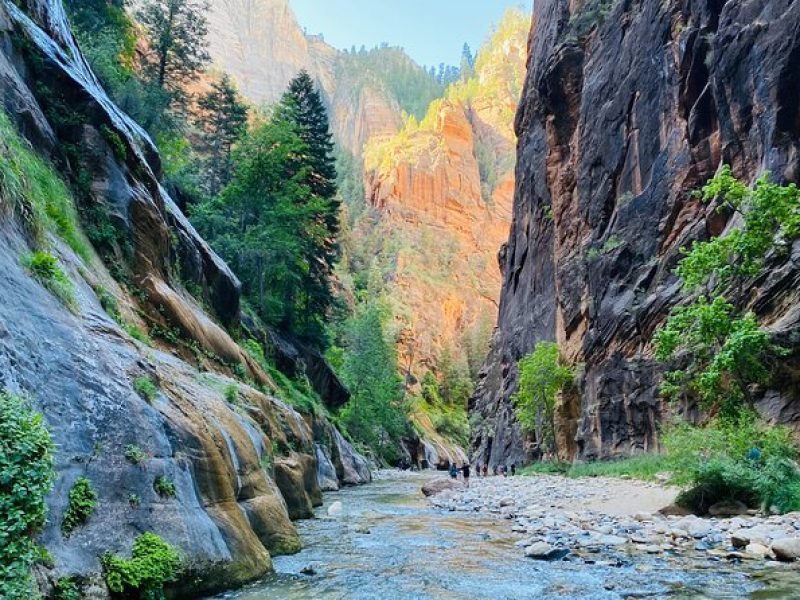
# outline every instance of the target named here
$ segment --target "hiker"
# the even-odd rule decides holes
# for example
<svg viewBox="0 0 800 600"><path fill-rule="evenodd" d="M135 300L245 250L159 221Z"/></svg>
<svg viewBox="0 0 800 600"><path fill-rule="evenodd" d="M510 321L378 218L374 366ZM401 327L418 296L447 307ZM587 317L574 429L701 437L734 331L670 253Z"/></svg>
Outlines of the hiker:
<svg viewBox="0 0 800 600"><path fill-rule="evenodd" d="M496 476L498 475L498 465L494 465L493 470L493 475Z"/></svg>
<svg viewBox="0 0 800 600"><path fill-rule="evenodd" d="M483 476L484 478L488 476L488 465L484 465L483 468Z"/></svg>
<svg viewBox="0 0 800 600"><path fill-rule="evenodd" d="M513 477L516 473L516 467L515 463L512 463L511 466L511 474Z"/></svg>
<svg viewBox="0 0 800 600"><path fill-rule="evenodd" d="M449 474L452 479L457 479L458 472L456 466L453 462L450 462L449 469Z"/></svg>
<svg viewBox="0 0 800 600"><path fill-rule="evenodd" d="M500 469L503 476L503 477L507 477L507 468L505 464L503 464Z"/></svg>
<svg viewBox="0 0 800 600"><path fill-rule="evenodd" d="M464 480L465 485L468 489L469 485L470 469L469 463L465 463L462 468L462 472Z"/></svg>
<svg viewBox="0 0 800 600"><path fill-rule="evenodd" d="M478 463L476 470L477 475L479 478L482 474L482 467L480 463Z"/></svg>

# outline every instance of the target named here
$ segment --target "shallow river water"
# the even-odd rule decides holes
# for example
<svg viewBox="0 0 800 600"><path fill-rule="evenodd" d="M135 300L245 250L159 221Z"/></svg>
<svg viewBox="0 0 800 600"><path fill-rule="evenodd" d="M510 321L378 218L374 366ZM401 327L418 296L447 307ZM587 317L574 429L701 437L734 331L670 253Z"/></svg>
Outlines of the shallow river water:
<svg viewBox="0 0 800 600"><path fill-rule="evenodd" d="M598 557L596 564L586 564L583 559L546 563L525 558L520 548L514 545L521 537L511 532L511 523L496 516L446 511L431 508L419 490L430 474L402 474L367 485L327 494L317 518L296 523L307 548L295 555L274 558L275 575L261 582L219 597L234 600L313 599L371 599L396 600L432 598L449 600L582 598L593 599L651 598L742 598L765 599L800 598L800 570L795 566L767 567L670 556ZM327 517L327 508L335 501L343 503L343 514L334 520ZM300 572L311 565L316 573L307 576Z"/></svg>

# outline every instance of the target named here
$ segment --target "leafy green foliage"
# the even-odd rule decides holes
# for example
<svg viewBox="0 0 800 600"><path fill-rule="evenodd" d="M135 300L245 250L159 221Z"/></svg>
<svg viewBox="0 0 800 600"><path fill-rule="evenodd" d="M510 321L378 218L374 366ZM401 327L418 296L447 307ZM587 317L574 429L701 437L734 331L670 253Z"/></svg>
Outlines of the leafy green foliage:
<svg viewBox="0 0 800 600"><path fill-rule="evenodd" d="M24 264L32 276L36 279L54 295L68 308L74 312L77 308L77 302L75 298L73 284L64 272L57 258L45 251L37 251L23 259Z"/></svg>
<svg viewBox="0 0 800 600"><path fill-rule="evenodd" d="M233 83L228 75L224 74L220 79L213 82L210 90L198 100L198 110L194 120L201 133L203 148L208 156L205 169L205 186L208 193L213 196L219 193L223 187L229 183L233 174L232 148L246 132L247 118L247 107L241 100Z"/></svg>
<svg viewBox="0 0 800 600"><path fill-rule="evenodd" d="M47 512L45 498L52 486L54 476L53 465L53 443L40 414L33 412L28 404L18 397L3 391L0 395L0 596L13 600L26 600L32 596L32 584L29 570L39 554L33 538L45 523Z"/></svg>
<svg viewBox="0 0 800 600"><path fill-rule="evenodd" d="M135 465L140 465L144 464L147 459L147 454L139 447L135 445L125 445L124 452L125 458Z"/></svg>
<svg viewBox="0 0 800 600"><path fill-rule="evenodd" d="M18 212L35 234L40 237L43 230L47 229L56 233L80 256L86 260L90 258L89 248L81 233L73 200L68 188L51 165L41 158L19 134L6 113L0 109L0 212L9 210Z"/></svg>
<svg viewBox="0 0 800 600"><path fill-rule="evenodd" d="M572 369L561 362L558 344L543 341L537 343L532 353L522 358L518 364L519 374L517 391L513 397L517 418L524 431L535 432L537 441L552 452L555 453L555 412L557 395L559 391L572 384L574 376Z"/></svg>
<svg viewBox="0 0 800 600"><path fill-rule="evenodd" d="M403 401L402 383L398 375L395 343L385 335L385 321L388 313L377 301L359 307L356 313L346 324L342 342L344 350L341 374L345 383L351 391L351 399L339 413L339 420L353 439L374 451L379 458L390 463L396 461L396 444L407 431L408 408Z"/></svg>
<svg viewBox="0 0 800 600"><path fill-rule="evenodd" d="M161 496L167 498L175 498L177 494L176 486L172 480L164 476L157 476L154 481L153 488Z"/></svg>
<svg viewBox="0 0 800 600"><path fill-rule="evenodd" d="M82 595L75 577L60 577L55 584L54 595L55 600L81 600L83 596Z"/></svg>
<svg viewBox="0 0 800 600"><path fill-rule="evenodd" d="M122 326L124 331L134 339L145 344L151 344L151 340L137 325L124 322L123 321ZM138 393L143 394L137 390Z"/></svg>
<svg viewBox="0 0 800 600"><path fill-rule="evenodd" d="M797 464L798 452L793 442L790 431L785 428L766 424L754 412L744 411L737 416L719 418L702 427L680 424L668 429L661 438L668 457L668 464L674 473L673 483L690 487L679 498L680 503L701 513L717 501L732 499L741 501L748 505L785 512L800 509L800 469Z"/></svg>
<svg viewBox="0 0 800 600"><path fill-rule="evenodd" d="M69 493L68 504L62 520L61 529L64 535L68 536L78 527L87 523L93 513L97 503L97 493L93 487L91 482L88 478L80 477L75 482Z"/></svg>
<svg viewBox="0 0 800 600"><path fill-rule="evenodd" d="M146 532L137 537L134 542L130 560L114 555L105 555L102 560L106 583L110 591L115 594L122 594L147 600L162 600L164 596L164 584L175 581L181 566L181 560L177 550L154 533Z"/></svg>
<svg viewBox="0 0 800 600"><path fill-rule="evenodd" d="M245 137L233 152L235 167L234 178L220 196L203 203L194 210L193 221L218 252L231 264L244 283L244 293L262 320L268 325L293 333L304 340L323 347L326 343L324 322L333 301L330 276L337 254L338 202L335 198L335 176L327 118L319 96L307 75L302 74L294 82L271 119L258 126Z"/></svg>
<svg viewBox="0 0 800 600"><path fill-rule="evenodd" d="M750 189L734 177L726 165L702 190L700 195L704 201L720 200L720 209L740 213L743 225L717 238L695 244L680 262L676 271L683 282L685 291L696 296L693 301L674 310L667 322L654 336L657 358L673 367L667 372L662 390L667 397L678 399L697 396L706 408L723 410L727 415L734 415L742 405L751 405L750 386L755 383L766 384L770 376L769 357L783 354L784 350L773 345L768 332L760 327L755 315L726 298L726 290L742 285L762 271L767 253L784 251L788 242L800 236L800 192L795 185L782 186L772 183L765 174Z"/></svg>
<svg viewBox="0 0 800 600"><path fill-rule="evenodd" d="M151 403L158 397L158 388L151 378L147 376L140 376L133 380L133 388L140 397L150 403Z"/></svg>

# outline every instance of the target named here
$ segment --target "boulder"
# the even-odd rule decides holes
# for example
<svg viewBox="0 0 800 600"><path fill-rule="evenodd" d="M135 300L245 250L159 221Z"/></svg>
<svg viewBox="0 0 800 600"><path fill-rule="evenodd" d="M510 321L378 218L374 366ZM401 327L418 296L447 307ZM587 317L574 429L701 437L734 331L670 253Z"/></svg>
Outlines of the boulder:
<svg viewBox="0 0 800 600"><path fill-rule="evenodd" d="M336 501L327 509L327 513L329 517L336 517L340 516L343 512L343 506L340 501Z"/></svg>
<svg viewBox="0 0 800 600"><path fill-rule="evenodd" d="M794 537L790 538L785 538L774 541L771 547L772 551L779 560L789 562L797 560L800 556L800 537Z"/></svg>
<svg viewBox="0 0 800 600"><path fill-rule="evenodd" d="M424 484L421 489L423 494L427 497L435 495L448 490L453 490L462 489L464 486L462 482L454 479L436 479Z"/></svg>
<svg viewBox="0 0 800 600"><path fill-rule="evenodd" d="M328 455L328 451L320 443L315 443L315 450L317 461L317 471L316 471L319 488L323 491L335 491L339 489L339 484L336 469Z"/></svg>

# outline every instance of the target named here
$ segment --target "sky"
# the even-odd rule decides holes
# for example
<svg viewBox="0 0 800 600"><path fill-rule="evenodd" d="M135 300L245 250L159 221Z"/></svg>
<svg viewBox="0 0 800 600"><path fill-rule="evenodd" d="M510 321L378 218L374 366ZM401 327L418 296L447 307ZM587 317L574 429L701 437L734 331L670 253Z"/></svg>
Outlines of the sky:
<svg viewBox="0 0 800 600"><path fill-rule="evenodd" d="M456 65L460 64L461 52L464 42L469 43L474 52L483 42L490 30L492 24L497 23L507 7L520 7L531 11L532 0L289 0L301 26L310 34L322 33L328 43L339 49L364 46L370 48L383 42L404 47L410 56L420 64L437 66L441 63Z"/></svg>

